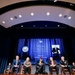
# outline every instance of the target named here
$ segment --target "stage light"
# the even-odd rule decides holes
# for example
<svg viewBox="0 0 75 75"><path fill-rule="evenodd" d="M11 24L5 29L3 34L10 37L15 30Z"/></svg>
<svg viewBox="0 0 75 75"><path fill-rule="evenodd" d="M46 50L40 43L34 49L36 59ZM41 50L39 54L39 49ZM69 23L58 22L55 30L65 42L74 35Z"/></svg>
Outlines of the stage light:
<svg viewBox="0 0 75 75"><path fill-rule="evenodd" d="M57 27L60 27L60 25L57 25Z"/></svg>
<svg viewBox="0 0 75 75"><path fill-rule="evenodd" d="M62 17L62 14L59 14L59 17Z"/></svg>
<svg viewBox="0 0 75 75"><path fill-rule="evenodd" d="M12 16L10 19L11 20L13 20Z"/></svg>
<svg viewBox="0 0 75 75"><path fill-rule="evenodd" d="M20 26L23 27L23 25Z"/></svg>
<svg viewBox="0 0 75 75"><path fill-rule="evenodd" d="M3 24L5 24L5 21L2 21Z"/></svg>
<svg viewBox="0 0 75 75"><path fill-rule="evenodd" d="M22 15L19 15L19 18L22 18Z"/></svg>
<svg viewBox="0 0 75 75"><path fill-rule="evenodd" d="M71 17L71 16L69 16L68 18L70 21Z"/></svg>
<svg viewBox="0 0 75 75"><path fill-rule="evenodd" d="M57 0L54 0L54 2L57 2Z"/></svg>
<svg viewBox="0 0 75 75"><path fill-rule="evenodd" d="M47 25L44 26L47 27Z"/></svg>
<svg viewBox="0 0 75 75"><path fill-rule="evenodd" d="M51 15L50 14L50 12L47 12L47 16Z"/></svg>
<svg viewBox="0 0 75 75"><path fill-rule="evenodd" d="M70 6L73 6L73 4L70 4Z"/></svg>
<svg viewBox="0 0 75 75"><path fill-rule="evenodd" d="M35 25L32 26L35 27Z"/></svg>
<svg viewBox="0 0 75 75"><path fill-rule="evenodd" d="M34 16L34 13L32 11L31 16Z"/></svg>

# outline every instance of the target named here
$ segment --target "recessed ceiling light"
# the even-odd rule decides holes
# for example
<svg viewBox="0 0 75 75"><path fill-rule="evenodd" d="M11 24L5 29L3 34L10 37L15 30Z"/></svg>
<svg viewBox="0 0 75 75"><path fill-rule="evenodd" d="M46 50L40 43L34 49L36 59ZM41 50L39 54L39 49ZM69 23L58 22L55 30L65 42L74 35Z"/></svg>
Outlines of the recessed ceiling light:
<svg viewBox="0 0 75 75"><path fill-rule="evenodd" d="M71 16L69 16L68 19L71 19Z"/></svg>
<svg viewBox="0 0 75 75"><path fill-rule="evenodd" d="M5 24L5 21L2 21L3 24Z"/></svg>
<svg viewBox="0 0 75 75"><path fill-rule="evenodd" d="M70 6L73 6L73 4L70 4Z"/></svg>
<svg viewBox="0 0 75 75"><path fill-rule="evenodd" d="M47 16L51 15L50 14L50 12L47 12Z"/></svg>
<svg viewBox="0 0 75 75"><path fill-rule="evenodd" d="M19 18L23 17L21 16L23 15L19 15Z"/></svg>
<svg viewBox="0 0 75 75"><path fill-rule="evenodd" d="M60 27L60 25L57 25L57 27Z"/></svg>
<svg viewBox="0 0 75 75"><path fill-rule="evenodd" d="M20 26L23 27L23 25Z"/></svg>
<svg viewBox="0 0 75 75"><path fill-rule="evenodd" d="M54 0L54 2L57 2L57 0Z"/></svg>
<svg viewBox="0 0 75 75"><path fill-rule="evenodd" d="M62 14L59 14L59 17L62 17Z"/></svg>
<svg viewBox="0 0 75 75"><path fill-rule="evenodd" d="M31 16L34 16L34 13L32 11Z"/></svg>
<svg viewBox="0 0 75 75"><path fill-rule="evenodd" d="M35 25L32 26L35 27Z"/></svg>
<svg viewBox="0 0 75 75"><path fill-rule="evenodd" d="M47 25L44 26L47 27Z"/></svg>
<svg viewBox="0 0 75 75"><path fill-rule="evenodd" d="M11 20L13 20L12 16L10 19Z"/></svg>

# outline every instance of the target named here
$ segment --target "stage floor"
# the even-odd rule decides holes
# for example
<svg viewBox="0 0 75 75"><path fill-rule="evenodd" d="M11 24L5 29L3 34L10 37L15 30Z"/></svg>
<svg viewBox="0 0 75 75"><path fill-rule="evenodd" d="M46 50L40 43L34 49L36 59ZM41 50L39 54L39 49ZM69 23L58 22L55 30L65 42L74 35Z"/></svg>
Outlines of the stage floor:
<svg viewBox="0 0 75 75"><path fill-rule="evenodd" d="M35 65L32 65L32 69L31 73L34 74L35 74L36 70ZM49 68L47 64L45 67L45 71L49 74ZM59 69L59 74L61 74L60 71ZM57 74L55 72L52 73Z"/></svg>

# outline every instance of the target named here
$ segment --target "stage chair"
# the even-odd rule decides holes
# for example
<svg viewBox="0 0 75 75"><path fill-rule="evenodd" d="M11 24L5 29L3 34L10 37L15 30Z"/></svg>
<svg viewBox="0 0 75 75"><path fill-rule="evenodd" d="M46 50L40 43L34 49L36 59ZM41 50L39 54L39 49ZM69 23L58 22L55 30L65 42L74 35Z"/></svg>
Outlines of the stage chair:
<svg viewBox="0 0 75 75"><path fill-rule="evenodd" d="M51 70L54 72L56 72L56 69L54 68Z"/></svg>
<svg viewBox="0 0 75 75"><path fill-rule="evenodd" d="M24 74L24 65L21 65L21 69L20 74ZM32 70L32 66L30 66L31 71ZM31 73L30 72L30 74L31 74Z"/></svg>
<svg viewBox="0 0 75 75"><path fill-rule="evenodd" d="M12 71L10 70L5 69L4 72L4 74L12 74Z"/></svg>
<svg viewBox="0 0 75 75"><path fill-rule="evenodd" d="M75 69L72 69L73 74L75 75Z"/></svg>
<svg viewBox="0 0 75 75"><path fill-rule="evenodd" d="M68 69L66 68L64 68L65 71L65 75L67 73L69 73ZM62 68L61 66L60 70L61 68L61 75L63 75L64 73L63 74Z"/></svg>

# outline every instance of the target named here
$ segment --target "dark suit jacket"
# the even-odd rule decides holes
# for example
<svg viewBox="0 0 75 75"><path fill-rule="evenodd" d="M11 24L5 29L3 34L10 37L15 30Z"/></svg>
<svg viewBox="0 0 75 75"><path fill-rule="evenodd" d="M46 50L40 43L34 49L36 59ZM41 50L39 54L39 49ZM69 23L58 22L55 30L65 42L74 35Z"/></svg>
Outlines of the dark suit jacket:
<svg viewBox="0 0 75 75"><path fill-rule="evenodd" d="M57 63L54 59L53 61L56 66L57 66ZM51 61L49 61L48 65L50 66L51 65Z"/></svg>
<svg viewBox="0 0 75 75"><path fill-rule="evenodd" d="M20 59L19 61L18 59L17 64L20 68L21 63ZM14 59L12 65L12 66L16 65L16 59Z"/></svg>
<svg viewBox="0 0 75 75"><path fill-rule="evenodd" d="M43 72L45 69L45 64L43 60L41 62L44 64L41 66L39 65L39 61L41 60L37 61L36 65L36 69L37 69L39 68L37 67L42 68Z"/></svg>
<svg viewBox="0 0 75 75"><path fill-rule="evenodd" d="M63 66L67 65L68 67L68 61L66 60L62 61L61 59L60 64L61 65L65 65Z"/></svg>

